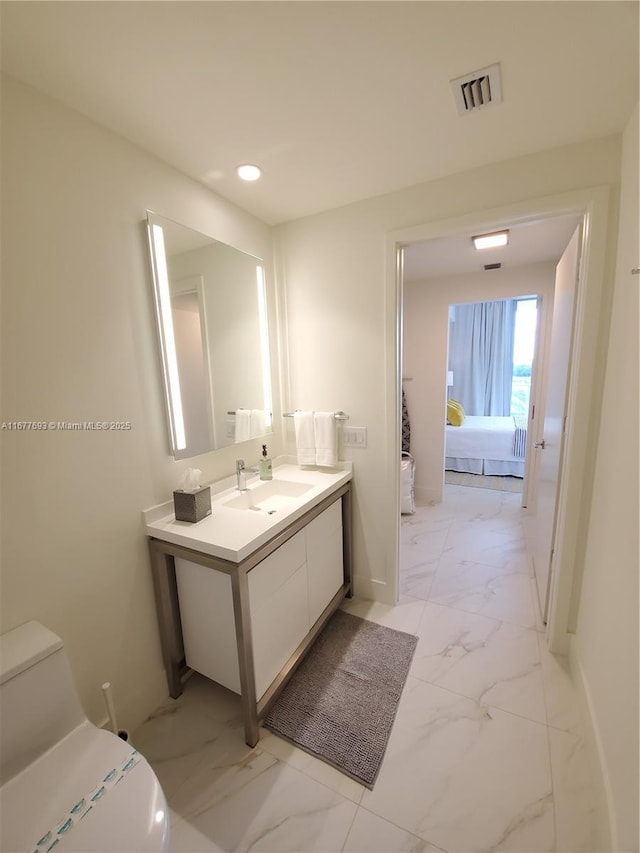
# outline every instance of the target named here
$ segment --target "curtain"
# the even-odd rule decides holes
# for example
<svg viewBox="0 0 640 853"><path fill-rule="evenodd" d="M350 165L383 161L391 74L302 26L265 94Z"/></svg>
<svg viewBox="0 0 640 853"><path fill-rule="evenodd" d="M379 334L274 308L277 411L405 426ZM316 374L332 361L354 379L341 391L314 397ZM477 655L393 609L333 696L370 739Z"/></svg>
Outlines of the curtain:
<svg viewBox="0 0 640 853"><path fill-rule="evenodd" d="M455 306L455 320L451 334L449 369L453 371L454 384L451 390L451 397L461 402L467 415L486 415L509 416L511 403L515 317L517 300L495 301Z"/></svg>

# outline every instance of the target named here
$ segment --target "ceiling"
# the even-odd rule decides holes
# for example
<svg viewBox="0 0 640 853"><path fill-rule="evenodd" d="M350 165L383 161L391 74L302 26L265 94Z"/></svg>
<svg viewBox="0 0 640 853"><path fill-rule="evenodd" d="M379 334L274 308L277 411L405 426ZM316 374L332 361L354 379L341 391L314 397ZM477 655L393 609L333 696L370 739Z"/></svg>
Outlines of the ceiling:
<svg viewBox="0 0 640 853"><path fill-rule="evenodd" d="M622 131L638 97L638 2L602 1L510 2L403 2L188 2L15 2L4 0L1 5L2 67L10 75L58 99L128 139L270 224L280 223L496 161ZM497 62L501 65L503 102L461 118L456 111L449 80ZM259 183L243 184L235 175L235 167L244 162L259 163L264 173Z"/></svg>
<svg viewBox="0 0 640 853"><path fill-rule="evenodd" d="M440 238L412 244L404 249L403 282L417 282L438 277L483 272L489 277L493 271L484 271L484 264L502 263L502 269L513 269L517 267L544 261L557 262L561 257L580 221L580 217L576 215L565 215L514 225L506 223L509 231L508 246L477 251L474 247L471 233L444 238Z"/></svg>

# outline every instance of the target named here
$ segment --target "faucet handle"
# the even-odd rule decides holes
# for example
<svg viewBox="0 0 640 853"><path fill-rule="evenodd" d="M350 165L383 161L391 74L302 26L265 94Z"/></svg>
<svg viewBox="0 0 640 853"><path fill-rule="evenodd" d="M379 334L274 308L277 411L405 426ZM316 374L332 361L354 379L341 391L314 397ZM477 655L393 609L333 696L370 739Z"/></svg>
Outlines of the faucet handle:
<svg viewBox="0 0 640 853"><path fill-rule="evenodd" d="M245 464L244 459L239 459L237 460L236 461L236 472L239 473L245 470Z"/></svg>

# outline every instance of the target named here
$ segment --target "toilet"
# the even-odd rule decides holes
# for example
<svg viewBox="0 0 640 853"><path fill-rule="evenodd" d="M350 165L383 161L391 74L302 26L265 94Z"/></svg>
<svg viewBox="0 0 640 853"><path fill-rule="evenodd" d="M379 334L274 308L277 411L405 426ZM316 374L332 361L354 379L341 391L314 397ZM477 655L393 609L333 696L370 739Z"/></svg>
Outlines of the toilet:
<svg viewBox="0 0 640 853"><path fill-rule="evenodd" d="M112 733L95 727L85 716L76 693L73 677L62 640L39 622L31 621L0 637L0 843L2 853L73 853L98 853L155 853L169 849L169 815L164 793L150 765L133 746Z"/></svg>

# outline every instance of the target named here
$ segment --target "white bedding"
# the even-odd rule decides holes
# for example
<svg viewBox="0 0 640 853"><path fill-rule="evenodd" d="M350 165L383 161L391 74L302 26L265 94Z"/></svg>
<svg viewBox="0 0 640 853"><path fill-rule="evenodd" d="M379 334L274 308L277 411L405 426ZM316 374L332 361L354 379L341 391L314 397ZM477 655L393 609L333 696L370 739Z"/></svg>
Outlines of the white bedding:
<svg viewBox="0 0 640 853"><path fill-rule="evenodd" d="M514 446L515 424L512 416L503 417L493 416L466 416L461 427L446 425L445 469L449 470L486 475L497 475L524 476L524 459L514 455Z"/></svg>

